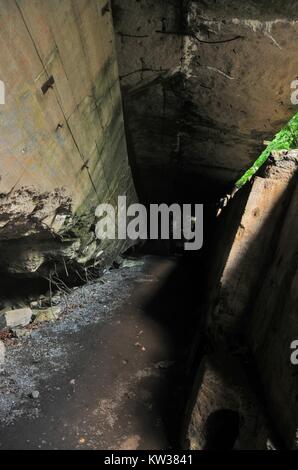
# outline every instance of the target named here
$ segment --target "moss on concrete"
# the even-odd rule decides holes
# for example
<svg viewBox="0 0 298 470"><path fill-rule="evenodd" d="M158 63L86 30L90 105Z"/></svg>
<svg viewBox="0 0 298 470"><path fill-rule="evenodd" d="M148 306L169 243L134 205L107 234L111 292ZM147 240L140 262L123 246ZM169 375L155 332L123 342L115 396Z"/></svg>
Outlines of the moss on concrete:
<svg viewBox="0 0 298 470"><path fill-rule="evenodd" d="M298 136L298 114L297 112L288 123L281 131L277 133L275 137L261 154L255 162L236 183L235 186L238 190L246 184L257 172L261 167L268 159L272 152L278 150L289 150L294 148L297 146Z"/></svg>

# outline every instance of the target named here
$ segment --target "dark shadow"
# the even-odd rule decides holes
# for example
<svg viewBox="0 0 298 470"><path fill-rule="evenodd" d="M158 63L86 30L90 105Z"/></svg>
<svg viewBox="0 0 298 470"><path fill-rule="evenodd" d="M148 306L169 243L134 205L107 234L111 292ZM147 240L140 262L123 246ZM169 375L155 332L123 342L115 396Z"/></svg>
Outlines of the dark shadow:
<svg viewBox="0 0 298 470"><path fill-rule="evenodd" d="M181 445L181 429L185 416L186 404L190 397L198 365L204 353L216 349L216 344L209 341L209 333L206 329L206 315L214 306L210 301L209 290L215 285L219 285L221 274L233 243L250 190L249 185L235 203L235 210L227 211L219 224L215 222L213 205L206 205L207 210L204 239L205 239L204 249L198 252L183 253L179 255L176 269L172 272L161 288L145 306L144 311L170 334L172 345L172 357L175 365L168 372L167 388L159 405L161 414L166 424L170 441L174 447ZM235 270L245 268L249 259L255 267L252 280L248 277L246 281L251 283L251 294L258 292L275 255L276 249L280 234L276 227L281 227L288 207L293 187L292 181L288 187L284 196L277 203L258 232L234 267ZM257 295L250 295L245 310L234 323L225 340L228 351L242 362L244 370L251 388L264 411L274 438L279 447L284 447L278 428L272 419L270 408L266 399L267 393L253 359L248 352L247 328L250 317L249 312L253 311ZM151 253L155 250L160 254L171 255L168 246L149 244L144 248ZM231 433L227 432L227 441L224 440L224 446L232 445L236 424L235 416L227 426L231 426ZM216 431L210 438L211 446L215 446ZM212 301L217 302L218 298L215 294ZM222 426L219 418L218 427ZM244 347L245 353L240 352ZM226 232L228 236L222 235Z"/></svg>
<svg viewBox="0 0 298 470"><path fill-rule="evenodd" d="M234 446L239 435L240 421L240 417L238 412L228 409L220 409L210 414L207 419L205 425L205 434L206 442L204 450L232 450Z"/></svg>
<svg viewBox="0 0 298 470"><path fill-rule="evenodd" d="M287 275L279 274L280 264L285 253L278 250L284 225L297 179L296 174L285 187L284 192L279 198L253 237L251 236L250 244L238 252L237 260L229 271L229 277L236 286L233 293L230 287L222 290L221 279L230 251L233 245L247 196L242 200L236 202L235 212L231 206L223 216L214 234L213 241L214 250L210 250L209 266L207 286L208 292L204 315L209 315L209 323L210 331L206 331L208 351L217 351L219 347L224 347L229 354L238 359L244 372L251 391L259 404L275 446L279 449L288 448L284 439L285 430L291 426L291 422L285 423L282 417L288 407L286 395L290 401L293 387L290 386L292 375L290 360L285 363L285 355L291 342L297 331L286 331L284 325L287 320L283 313L287 304L287 293L295 274L297 263L293 257L287 271ZM202 352L197 338L194 344L196 350L192 358L192 370L197 369ZM274 292L274 277L282 280L275 286L279 289ZM198 390L193 390L193 397L197 395ZM273 302L268 301L271 292ZM212 313L217 310L216 316L212 318ZM292 425L293 436L296 431ZM229 315L229 322L224 323ZM263 295L267 291L267 298ZM283 334L283 341L279 340ZM283 393L279 391L283 386ZM219 317L226 318L220 321Z"/></svg>
<svg viewBox="0 0 298 470"><path fill-rule="evenodd" d="M142 309L144 313L162 327L167 333L170 338L171 346L169 353L173 366L166 371L167 385L156 398L160 413L168 432L168 438L173 448L181 447L180 435L185 413L185 405L190 393L192 382L192 372L188 365L194 339L202 352L204 348L204 324L203 307L206 295L206 286L208 263L211 235L215 221L215 205L206 205L204 221L204 245L202 250L176 253L172 245L167 242L156 241L149 242L140 250L141 254L151 254L172 257L176 263L176 267L169 274L165 282L161 283L161 287L146 303Z"/></svg>

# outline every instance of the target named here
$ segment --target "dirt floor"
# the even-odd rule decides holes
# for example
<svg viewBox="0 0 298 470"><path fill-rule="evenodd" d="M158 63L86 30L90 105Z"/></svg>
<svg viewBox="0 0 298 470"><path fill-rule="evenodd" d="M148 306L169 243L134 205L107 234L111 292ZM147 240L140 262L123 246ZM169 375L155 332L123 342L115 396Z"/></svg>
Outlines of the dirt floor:
<svg viewBox="0 0 298 470"><path fill-rule="evenodd" d="M19 339L7 346L7 356L4 370L0 374L0 448L7 449L166 449L176 445L178 439L179 401L183 397L185 358L185 342L189 338L185 313L181 310L183 287L180 283L179 270L180 259L146 256L130 267L107 271L101 279L74 290L64 301L65 312L55 323L44 323L27 337Z"/></svg>

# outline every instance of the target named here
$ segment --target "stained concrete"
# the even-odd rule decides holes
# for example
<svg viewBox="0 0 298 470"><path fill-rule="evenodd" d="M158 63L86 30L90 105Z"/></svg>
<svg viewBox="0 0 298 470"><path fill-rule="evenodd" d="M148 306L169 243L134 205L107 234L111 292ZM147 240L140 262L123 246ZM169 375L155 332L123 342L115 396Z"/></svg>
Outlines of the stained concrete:
<svg viewBox="0 0 298 470"><path fill-rule="evenodd" d="M298 438L297 433L298 425L297 402L298 381L297 368L290 360L290 345L298 336L297 307L298 278L297 273L297 240L298 192L296 187L294 193L284 217L280 230L279 238L272 262L268 267L267 271L259 290L253 312L249 322L249 341L256 359L256 364L276 427L280 430L286 446L291 449L298 449Z"/></svg>
<svg viewBox="0 0 298 470"><path fill-rule="evenodd" d="M297 337L296 299L297 283L297 150L276 152L258 177L224 209L221 222L218 226L214 240L216 246L210 262L209 285L206 306L206 331L213 353L193 364L198 368L197 379L194 383L187 434L193 448L204 448L206 425L210 416L219 409L227 409L238 412L243 418L243 431L254 414L259 417L256 421L255 443L239 433L238 445L249 442L250 448L271 448L272 442L270 434L278 448L297 449L297 375L290 359L292 341ZM248 395L251 388L263 412L258 411ZM263 430L264 416L269 424L270 433ZM247 384L241 383L241 375L246 376Z"/></svg>
<svg viewBox="0 0 298 470"><path fill-rule="evenodd" d="M224 220L223 227L222 243L217 245L215 259L217 259L216 269L217 273L214 278L210 277L210 287L207 316L207 325L210 337L216 343L224 341L227 348L230 343L241 341L242 332L251 314L251 302L257 292L263 276L272 262L274 257L276 240L279 236L279 226L283 223L284 215L290 200L293 195L293 181L297 167L297 151L279 153L279 158L271 159L264 171L264 177L256 176L248 189L249 195L241 195L235 206L230 208L231 214ZM229 225L229 217L233 218L237 226L234 233ZM239 218L237 214L238 209L243 212Z"/></svg>
<svg viewBox="0 0 298 470"><path fill-rule="evenodd" d="M21 0L14 2L3 0L1 4L1 35L0 42L2 53L0 69L1 80L5 83L5 103L0 110L0 156L1 160L0 177L1 208L3 212L0 239L18 241L8 253L5 243L1 245L1 251L6 250L6 259L0 262L0 269L7 269L20 275L44 274L50 259L61 265L61 254L58 249L60 238L71 231L78 244L69 256L65 252L65 262L75 260L84 265L102 251L94 247L94 232L91 240L95 209L99 202L108 202L116 206L117 195L126 195L131 202L136 200L132 178L128 163L111 12L102 10L107 1L37 1L29 2ZM38 245L35 255L26 254L28 241L34 246L36 239L29 238L37 232L42 232L42 240L49 242L56 241L50 250L47 243ZM116 255L124 248L123 244L110 243L104 245L105 253L104 259ZM48 87L43 86L50 80L52 85ZM20 262L23 253L24 263Z"/></svg>
<svg viewBox="0 0 298 470"><path fill-rule="evenodd" d="M156 1L146 0L113 0L120 77L125 106L126 124L129 135L130 150L140 181L145 181L145 174L156 175L142 186L144 197L148 197L153 184L161 192L165 177L169 186L181 186L186 181L207 197L212 191L215 199L217 189L223 191L236 180L253 163L264 148L263 141L269 141L298 109L291 102L291 82L297 78L297 67L296 41L298 24L295 3L290 1L260 2L253 1L241 2Z"/></svg>

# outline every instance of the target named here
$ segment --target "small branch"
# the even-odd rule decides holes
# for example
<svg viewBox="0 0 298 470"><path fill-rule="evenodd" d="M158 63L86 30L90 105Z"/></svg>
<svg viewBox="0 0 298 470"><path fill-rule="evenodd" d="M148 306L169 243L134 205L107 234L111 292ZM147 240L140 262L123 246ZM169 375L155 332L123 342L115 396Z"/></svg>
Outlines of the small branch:
<svg viewBox="0 0 298 470"><path fill-rule="evenodd" d="M69 277L69 275L66 264L65 259L63 256L62 260L63 258L64 267L67 277Z"/></svg>
<svg viewBox="0 0 298 470"><path fill-rule="evenodd" d="M76 272L80 280L85 283L85 279L81 276L78 270L74 271Z"/></svg>
<svg viewBox="0 0 298 470"><path fill-rule="evenodd" d="M226 78L230 80L234 80L236 78L232 77L221 70L215 67L211 66L206 66L202 65L201 67L207 68L207 69L215 72L218 73Z"/></svg>

